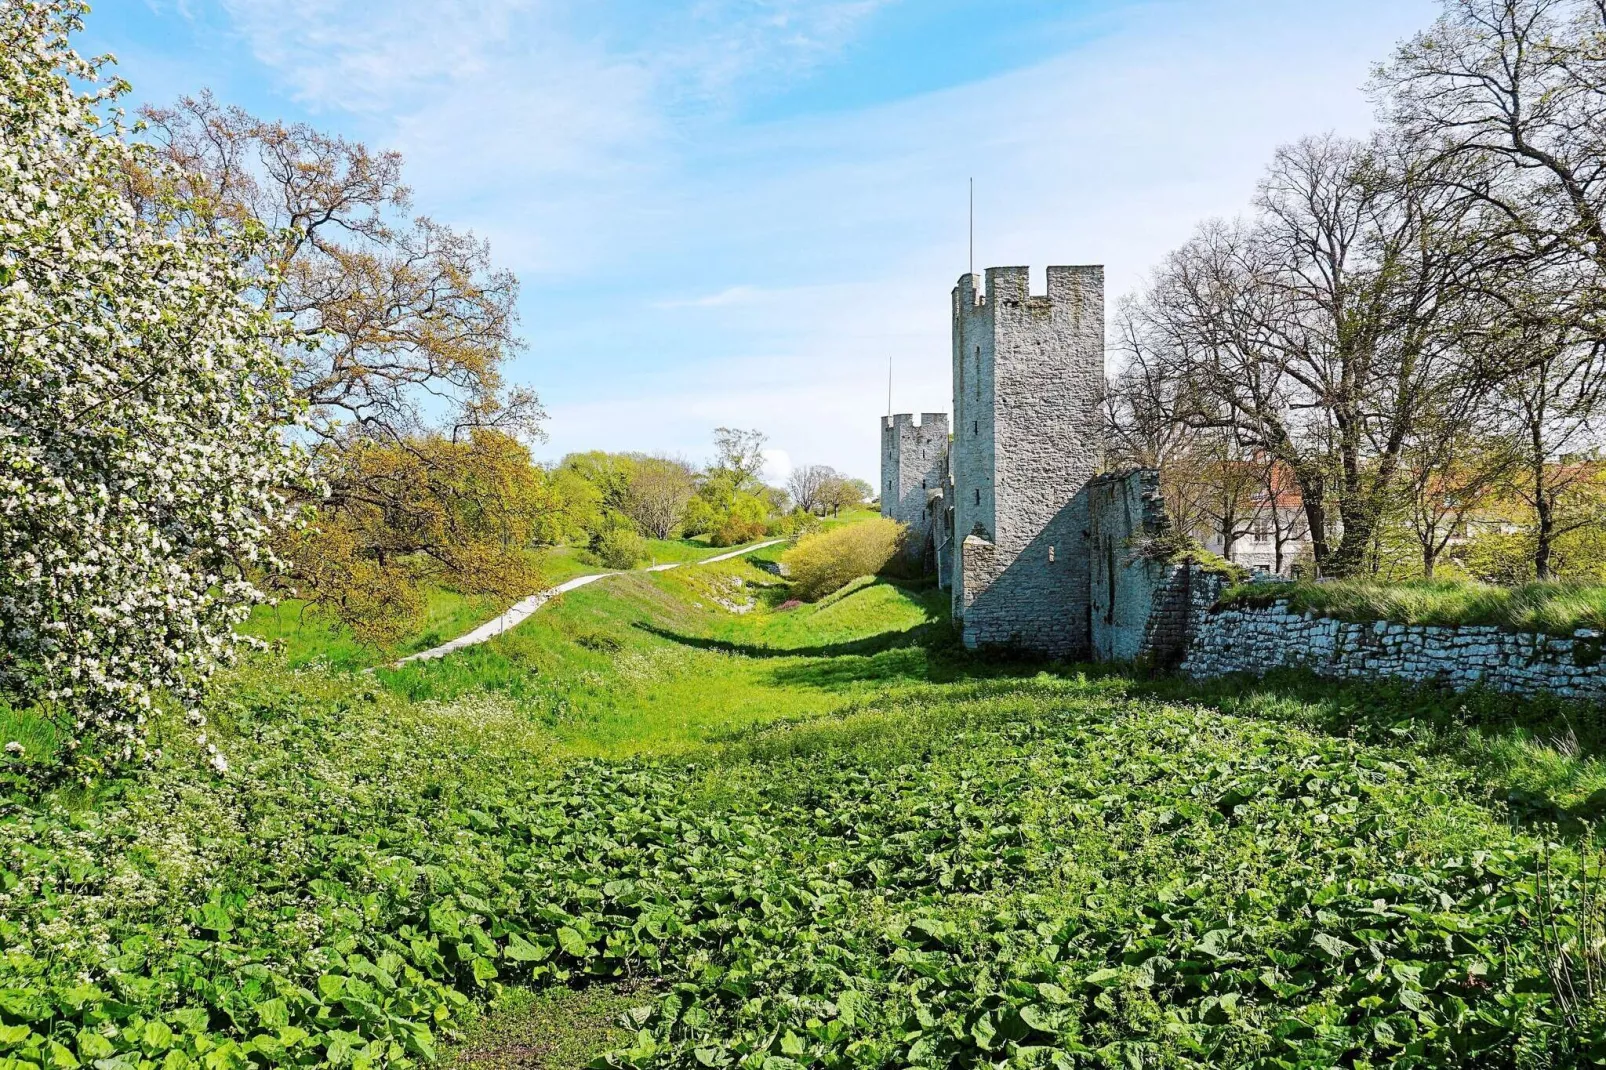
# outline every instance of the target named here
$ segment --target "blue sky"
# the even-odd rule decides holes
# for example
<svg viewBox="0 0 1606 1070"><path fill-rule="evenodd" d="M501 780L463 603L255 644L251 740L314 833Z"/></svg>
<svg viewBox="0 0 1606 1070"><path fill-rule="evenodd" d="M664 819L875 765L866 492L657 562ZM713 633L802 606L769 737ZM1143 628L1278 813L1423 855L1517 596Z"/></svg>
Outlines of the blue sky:
<svg viewBox="0 0 1606 1070"><path fill-rule="evenodd" d="M828 463L876 482L877 415L885 409L889 357L898 411L948 409L948 291L966 267L966 183L976 178L976 265L1032 264L1065 263L1105 263L1111 307L1204 217L1241 213L1273 148L1307 133L1366 131L1372 111L1361 90L1371 65L1435 14L1428 0L208 0L100 0L80 50L115 54L139 101L164 102L204 87L265 117L301 120L404 153L417 210L490 239L496 259L521 277L523 352L509 376L537 389L551 415L540 458L584 448L635 449L705 459L713 426L755 426L770 433L777 477L787 464Z"/></svg>

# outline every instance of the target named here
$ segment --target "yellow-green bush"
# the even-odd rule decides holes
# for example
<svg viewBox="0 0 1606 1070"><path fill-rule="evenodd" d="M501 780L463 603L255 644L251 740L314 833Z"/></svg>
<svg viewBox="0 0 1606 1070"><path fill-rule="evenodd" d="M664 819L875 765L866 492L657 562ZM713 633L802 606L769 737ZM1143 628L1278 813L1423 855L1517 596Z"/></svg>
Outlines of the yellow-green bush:
<svg viewBox="0 0 1606 1070"><path fill-rule="evenodd" d="M763 537L767 529L769 508L761 499L751 495L742 494L736 496L729 510L718 522L712 531L710 541L714 547L737 546Z"/></svg>
<svg viewBox="0 0 1606 1070"><path fill-rule="evenodd" d="M832 593L859 577L878 573L900 553L905 527L890 519L878 518L808 535L782 557L795 594L800 599L813 601Z"/></svg>

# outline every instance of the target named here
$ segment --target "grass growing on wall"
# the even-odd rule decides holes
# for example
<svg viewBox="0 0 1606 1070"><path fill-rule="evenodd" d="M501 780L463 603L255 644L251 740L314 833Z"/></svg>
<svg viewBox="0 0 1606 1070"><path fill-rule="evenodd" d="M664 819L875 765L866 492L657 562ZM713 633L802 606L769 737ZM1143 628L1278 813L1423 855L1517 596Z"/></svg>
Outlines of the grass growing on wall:
<svg viewBox="0 0 1606 1070"><path fill-rule="evenodd" d="M1580 628L1606 629L1606 586L1561 582L1533 583L1518 587L1502 587L1470 581L1442 579L1386 583L1365 579L1315 583L1303 581L1242 584L1230 588L1221 598L1222 605L1264 607L1285 600L1293 612L1360 622L1383 620L1404 624L1446 626L1483 625L1569 637Z"/></svg>

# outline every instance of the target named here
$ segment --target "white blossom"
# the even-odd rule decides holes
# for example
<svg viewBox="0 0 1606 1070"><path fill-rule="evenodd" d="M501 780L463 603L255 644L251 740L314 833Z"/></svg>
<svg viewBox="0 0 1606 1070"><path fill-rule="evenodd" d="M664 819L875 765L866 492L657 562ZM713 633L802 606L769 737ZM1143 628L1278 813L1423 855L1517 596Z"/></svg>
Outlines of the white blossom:
<svg viewBox="0 0 1606 1070"><path fill-rule="evenodd" d="M179 206L154 195L137 210L122 191L130 176L145 176L154 190L169 186L156 155L127 140L108 104L124 89L70 49L67 35L78 30L84 7L73 0L0 0L0 195L0 688L25 704L42 704L75 732L115 740L115 753L132 754L154 695L165 691L189 703L236 646L232 628L262 596L241 565L277 566L265 547L275 530L291 519L282 488L301 480L305 461L284 433L296 411L263 296L273 280L255 277L250 267L267 236L252 224L195 228Z"/></svg>

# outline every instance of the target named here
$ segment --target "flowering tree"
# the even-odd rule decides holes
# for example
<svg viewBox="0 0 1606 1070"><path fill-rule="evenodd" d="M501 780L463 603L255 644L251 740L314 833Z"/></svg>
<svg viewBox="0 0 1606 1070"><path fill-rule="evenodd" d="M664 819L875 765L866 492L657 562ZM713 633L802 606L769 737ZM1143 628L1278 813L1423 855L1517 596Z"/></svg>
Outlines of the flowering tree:
<svg viewBox="0 0 1606 1070"><path fill-rule="evenodd" d="M67 37L80 28L85 6L77 0L0 0L0 689L22 704L37 705L81 735L108 737L129 757L154 696L161 691L192 702L213 670L234 651L233 626L261 596L249 577L274 565L263 546L291 514L279 491L299 478L302 458L282 434L296 410L285 370L271 342L276 323L261 299L268 281L251 274L265 232L250 223L201 231L183 224L186 206L166 199L133 207L122 184L161 165L150 152L128 142L105 110L126 87L72 51Z"/></svg>

